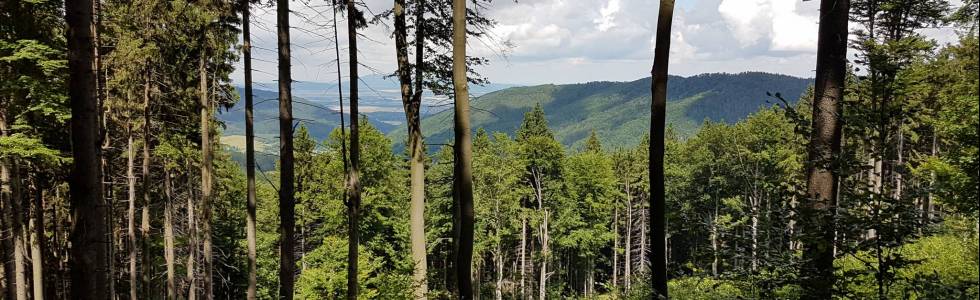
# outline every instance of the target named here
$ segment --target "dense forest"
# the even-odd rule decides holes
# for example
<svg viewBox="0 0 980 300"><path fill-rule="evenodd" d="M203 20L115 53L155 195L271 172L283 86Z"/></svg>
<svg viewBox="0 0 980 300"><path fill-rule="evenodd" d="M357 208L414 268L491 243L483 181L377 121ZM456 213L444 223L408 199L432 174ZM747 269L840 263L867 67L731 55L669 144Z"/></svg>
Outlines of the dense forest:
<svg viewBox="0 0 980 300"><path fill-rule="evenodd" d="M668 85L686 78L667 75L674 0L660 0L651 78L628 83L600 82L562 87L571 97L512 97L527 87L502 91L516 110L503 117L516 131L487 127L469 88L489 83L475 68L491 61L467 52L468 40L487 38L496 23L488 13L491 0L394 0L390 10L372 11L359 1L99 0L3 0L0 7L0 299L566 299L975 299L980 296L980 196L980 136L980 57L978 0L821 0L815 80L799 97L776 86L752 96L736 83L711 81L692 92ZM290 22L295 4L318 11L298 19L320 25L336 70L336 111L294 107ZM388 25L395 48L397 69L384 71L398 82L405 123L388 136L359 111L359 47L379 47L357 30ZM259 8L276 11L278 70L253 70L277 74L278 93L252 92L251 11ZM585 122L554 117L577 107L599 115L628 101L629 111ZM452 108L422 121L423 92L446 97ZM700 125L678 124L677 100L720 102L687 112L683 119ZM233 149L221 139L229 125L244 132L243 149ZM942 44L921 32L937 28L955 31L956 40ZM237 89L230 78L238 60L244 64L244 87ZM272 103L278 108L259 117L254 108ZM751 106L726 101L726 97L755 100ZM556 99L588 99L567 107ZM605 95L597 85L622 89ZM275 163L256 165L257 155Z"/></svg>

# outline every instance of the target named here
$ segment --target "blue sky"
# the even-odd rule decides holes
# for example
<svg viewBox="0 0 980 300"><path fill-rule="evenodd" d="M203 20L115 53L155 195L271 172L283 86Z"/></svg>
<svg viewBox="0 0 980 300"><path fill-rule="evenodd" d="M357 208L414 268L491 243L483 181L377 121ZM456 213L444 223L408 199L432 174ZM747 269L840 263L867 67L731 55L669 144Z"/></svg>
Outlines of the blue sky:
<svg viewBox="0 0 980 300"><path fill-rule="evenodd" d="M478 70L494 82L521 84L569 83L593 81L626 81L648 76L652 62L658 0L494 0L486 12L499 23L488 38L468 41L469 53L485 56L491 60L491 64ZM670 74L689 75L712 72L764 71L811 78L815 64L818 0L678 0L671 37ZM324 25L331 22L331 14L324 1L291 1L294 80L335 82L335 63L331 28ZM254 75L257 81L271 82L276 79L275 7L253 8ZM396 68L390 21L385 24L373 25L361 33L365 36L359 39L359 58L365 66L360 69L361 74L389 73ZM378 13L392 6L393 0L364 0L371 13ZM340 20L342 66L346 74L346 29L344 20ZM934 31L925 33L945 43L953 39L952 32ZM235 72L234 79L239 81L242 72Z"/></svg>

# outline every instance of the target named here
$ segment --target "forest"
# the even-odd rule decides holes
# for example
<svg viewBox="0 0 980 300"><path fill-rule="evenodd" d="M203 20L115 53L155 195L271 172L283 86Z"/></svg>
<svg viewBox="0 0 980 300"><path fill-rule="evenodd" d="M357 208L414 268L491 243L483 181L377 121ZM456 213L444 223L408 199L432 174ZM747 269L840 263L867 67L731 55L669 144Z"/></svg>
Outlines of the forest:
<svg viewBox="0 0 980 300"><path fill-rule="evenodd" d="M651 77L630 83L626 96L635 114L601 117L612 96L567 107L509 90L522 107L501 118L511 125L488 128L470 88L490 83L478 69L496 57L466 50L493 35L492 0L395 0L382 12L358 0L3 0L0 4L0 294L0 299L915 299L977 299L980 295L980 182L980 46L977 0L820 0L814 79L799 97L778 90L750 96L736 84L701 95L667 85L686 78L668 75L674 0L648 1L659 8L651 52ZM296 49L297 19L323 28L311 33L334 45L323 51L338 102L316 114L329 120L312 120L293 112L317 109L293 96ZM393 40L396 69L380 71L399 84L398 97L405 117L394 135L382 133L358 103L372 88L357 79L374 70L360 61L377 40ZM276 32L277 70L253 69L252 37L257 27ZM719 105L699 107L682 123L667 101L682 93L693 101L708 96ZM239 114L244 126L243 154L222 141L227 128L220 115ZM277 76L275 99L261 99L253 93L253 70ZM447 108L430 118L421 113L425 92L446 98ZM939 41L922 32L939 27L956 33L953 41ZM259 24L251 17L256 10L275 11L276 24ZM571 109L588 109L589 120L554 119ZM614 83L591 83L561 88L570 95ZM276 116L253 117L254 107L275 102ZM725 102L728 96L767 103L758 109ZM256 139L256 122L275 123L276 131ZM366 36L363 31L383 25L391 36ZM231 79L240 62L244 82ZM256 164L256 155L275 164ZM729 118L711 121L709 113Z"/></svg>

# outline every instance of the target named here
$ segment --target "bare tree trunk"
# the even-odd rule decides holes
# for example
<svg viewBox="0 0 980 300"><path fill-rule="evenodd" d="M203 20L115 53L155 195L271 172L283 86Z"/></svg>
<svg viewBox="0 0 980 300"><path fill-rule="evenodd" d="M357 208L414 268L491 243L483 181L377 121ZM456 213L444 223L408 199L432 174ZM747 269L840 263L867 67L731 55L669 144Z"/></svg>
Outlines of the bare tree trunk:
<svg viewBox="0 0 980 300"><path fill-rule="evenodd" d="M211 216L212 178L212 163L211 128L211 104L209 97L207 82L207 60L203 52L199 59L200 109L201 124L200 122L202 159L201 168L201 232L203 248L202 256L204 261L203 264L203 269L202 285L204 289L204 299L209 300L213 298L213 285L212 283L213 261L211 235Z"/></svg>
<svg viewBox="0 0 980 300"><path fill-rule="evenodd" d="M756 196L754 196L748 200L750 200L751 210L751 223L750 227L751 231L751 260L750 265L753 272L757 270L758 264L758 234L759 212L759 198Z"/></svg>
<svg viewBox="0 0 980 300"><path fill-rule="evenodd" d="M3 264L3 276L4 299L14 299L16 294L16 284L14 277L13 240L10 230L0 230L0 258ZM12 228L12 222L11 217L13 213L8 199L9 181L9 175L4 161L0 161L0 193L0 221L0 225L4 228ZM0 118L3 118L3 111L0 111Z"/></svg>
<svg viewBox="0 0 980 300"><path fill-rule="evenodd" d="M3 184L0 198L7 199L11 215L9 219L11 223L9 232L11 240L13 261L13 273L9 275L13 278L13 285L16 300L26 300L29 294L28 289L26 264L27 252L27 238L26 227L23 219L24 215L23 200L21 190L21 180L17 161L13 158L1 158L0 163L0 180ZM9 131L4 108L0 113L0 136L6 136Z"/></svg>
<svg viewBox="0 0 980 300"><path fill-rule="evenodd" d="M194 199L194 190L191 175L192 169L188 161L187 179L188 194L186 204L188 228L188 254L186 266L186 281L188 285L187 300L193 300L197 298L197 283L195 273L195 265L197 258L198 240L197 223L193 199Z"/></svg>
<svg viewBox="0 0 980 300"><path fill-rule="evenodd" d="M348 177L350 181L349 185L348 206L348 230L349 234L348 243L348 284L347 299L352 300L357 299L359 294L358 273L358 248L360 236L359 226L361 197L361 184L359 180L360 158L358 92L358 81L357 36L356 30L359 25L356 20L360 13L357 9L353 0L346 0L346 5L348 16L348 27L350 99L351 133L350 163L351 167Z"/></svg>
<svg viewBox="0 0 980 300"><path fill-rule="evenodd" d="M128 267L129 289L129 293L130 299L139 299L137 292L138 285L137 278L137 262L136 264L137 255L135 225L136 178L134 173L135 163L135 152L133 143L134 141L132 133L131 125L127 125L127 166L126 173L128 197L127 224Z"/></svg>
<svg viewBox="0 0 980 300"><path fill-rule="evenodd" d="M31 249L32 275L33 300L41 300L45 299L45 287L44 264L47 260L43 255L46 251L45 246L44 221L44 211L43 190L36 178L32 182L33 190L33 209L31 237L30 239Z"/></svg>
<svg viewBox="0 0 980 300"><path fill-rule="evenodd" d="M421 97L415 97L412 88L412 81L408 59L407 28L405 20L405 0L394 0L394 6L395 40L401 97L408 127L408 147L410 154L409 162L410 166L410 233L412 257L414 265L413 280L414 289L413 294L415 299L425 299L427 294L426 271L427 266L424 225L424 198L425 194L424 171L424 159L423 140L420 125L420 111ZM421 43L422 35L421 26L416 26L416 43ZM417 9L422 12L421 4ZM422 68L418 64L415 68ZM417 46L416 51L420 51Z"/></svg>
<svg viewBox="0 0 980 300"><path fill-rule="evenodd" d="M251 55L250 28L250 5L248 0L242 0L242 23L244 67L245 97L246 146L246 171L247 183L246 232L249 273L246 300L256 300L257 287L256 236L256 204L255 165L254 140L253 106Z"/></svg>
<svg viewBox="0 0 980 300"><path fill-rule="evenodd" d="M547 297L547 282L548 276L547 272L548 266L548 260L550 256L549 241L549 228L548 224L549 214L547 209L543 209L544 216L540 231L541 231L541 239L542 247L541 251L542 257L540 270L539 289L539 300L545 300Z"/></svg>
<svg viewBox="0 0 980 300"><path fill-rule="evenodd" d="M164 176L164 185L166 200L164 214L164 225L165 259L167 274L167 283L166 300L173 300L177 298L177 291L175 279L175 253L173 223L173 212L174 208L173 201L173 190L170 171L166 170Z"/></svg>
<svg viewBox="0 0 980 300"><path fill-rule="evenodd" d="M712 250L713 259L712 264L712 276L717 278L719 273L719 248L720 248L719 244L718 215L719 213L718 200L716 197L715 202L715 207L714 212L711 219L710 238Z"/></svg>
<svg viewBox="0 0 980 300"><path fill-rule="evenodd" d="M295 239L294 235L295 225L295 212L293 126L291 88L291 69L289 19L289 5L288 0L277 0L278 64L279 88L280 167L279 207L280 211L280 261L279 278L280 284L279 299L292 299L294 291L295 261L294 255Z"/></svg>
<svg viewBox="0 0 980 300"><path fill-rule="evenodd" d="M649 156L650 200L649 216L651 220L650 237L652 250L648 255L648 259L652 264L653 291L666 299L668 294L667 287L665 241L666 230L664 156L665 146L666 106L670 40L674 0L660 0L655 47L654 65L651 71L653 77L652 86L651 126Z"/></svg>
<svg viewBox="0 0 980 300"><path fill-rule="evenodd" d="M150 112L150 76L151 72L149 70L146 75L146 81L144 87L143 118L143 136L142 185L141 191L143 200L141 212L141 227L142 257L143 269L142 274L143 294L146 298L151 296L151 286L152 262L150 254L150 191L151 187L150 182L150 129L151 125Z"/></svg>
<svg viewBox="0 0 980 300"><path fill-rule="evenodd" d="M627 292L631 290L632 267L633 261L632 257L633 243L632 239L633 227L633 204L629 181L627 181L626 184L627 210L627 224L625 242L625 251L624 278L624 287Z"/></svg>
<svg viewBox="0 0 980 300"><path fill-rule="evenodd" d="M833 159L839 154L841 145L840 106L844 88L848 34L848 24L849 0L821 0L818 40L817 68L814 93L812 131L808 152L807 193L809 200L805 203L804 242L804 262L800 274L811 274L801 284L804 294L815 299L831 299L834 282L833 252L835 225L835 212L837 203L838 173L832 166Z"/></svg>
<svg viewBox="0 0 980 300"><path fill-rule="evenodd" d="M522 216L521 230L520 251L520 287L521 299L527 299L528 292L526 283L527 261L526 248L527 250L527 218L524 216Z"/></svg>
<svg viewBox="0 0 980 300"><path fill-rule="evenodd" d="M474 219L472 180L472 147L470 121L466 57L466 0L453 0L452 4L453 14L453 57L454 115L455 144L454 149L454 184L457 196L458 221L456 263L457 276L460 299L472 299L474 292L470 275L472 267Z"/></svg>
<svg viewBox="0 0 980 300"><path fill-rule="evenodd" d="M613 292L618 292L619 272L619 255L618 253L620 246L619 226L618 201L616 201L616 206L614 206L613 231L614 236L613 249L613 263L612 267L613 271L612 280L612 287Z"/></svg>
<svg viewBox="0 0 980 300"><path fill-rule="evenodd" d="M495 260L496 276L494 296L494 300L502 300L503 296L503 285L504 263L504 256L501 248L498 243L494 256Z"/></svg>
<svg viewBox="0 0 980 300"><path fill-rule="evenodd" d="M95 42L94 3L90 0L65 0L65 16L68 30L67 37L69 80L69 97L72 115L71 122L73 169L70 183L73 220L71 261L72 283L72 299L106 299L110 289L109 276L109 246L112 241L107 241L107 210L102 193L99 140L99 105L97 96L95 63Z"/></svg>

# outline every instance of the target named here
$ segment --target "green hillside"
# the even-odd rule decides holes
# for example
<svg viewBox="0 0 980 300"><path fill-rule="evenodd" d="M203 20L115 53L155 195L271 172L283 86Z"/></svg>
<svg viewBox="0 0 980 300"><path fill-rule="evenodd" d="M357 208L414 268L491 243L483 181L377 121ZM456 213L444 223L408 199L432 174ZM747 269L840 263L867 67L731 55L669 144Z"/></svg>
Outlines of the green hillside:
<svg viewBox="0 0 980 300"><path fill-rule="evenodd" d="M595 129L604 145L623 146L635 144L648 131L650 119L650 77L631 82L595 82L565 85L545 85L509 88L479 97L472 102L472 127L501 132L512 133L519 125L524 113L539 103L543 106L551 128L562 143L575 148ZM668 121L678 133L684 136L694 133L705 120L735 122L764 107L772 105L775 100L766 96L766 92L781 93L787 100L796 101L812 80L775 74L753 72L735 74L717 73L687 77L671 76L668 85ZM444 143L452 138L452 109L422 119L422 127L429 144ZM389 134L398 143L404 139L404 129L399 128Z"/></svg>

